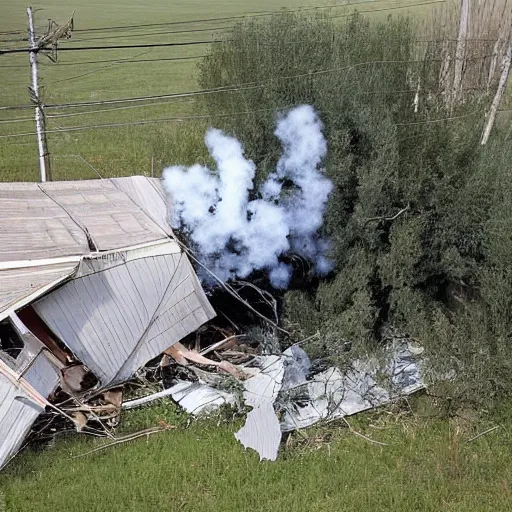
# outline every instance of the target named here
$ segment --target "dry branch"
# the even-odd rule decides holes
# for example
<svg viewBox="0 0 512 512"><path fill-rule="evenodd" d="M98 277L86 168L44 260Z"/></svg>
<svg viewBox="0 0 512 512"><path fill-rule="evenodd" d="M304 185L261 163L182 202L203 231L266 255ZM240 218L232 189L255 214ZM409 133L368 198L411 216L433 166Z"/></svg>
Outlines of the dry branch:
<svg viewBox="0 0 512 512"><path fill-rule="evenodd" d="M370 218L365 221L364 227L365 227L370 223L376 221L393 221L395 220L404 213L410 209L410 205L408 204L407 206L403 208L393 216L379 216Z"/></svg>
<svg viewBox="0 0 512 512"><path fill-rule="evenodd" d="M485 431L471 438L467 441L468 443L473 441L493 431L497 430L500 426L501 425L497 425L493 427L488 429Z"/></svg>
<svg viewBox="0 0 512 512"><path fill-rule="evenodd" d="M73 459L89 455L110 447L119 445L136 439L141 437L146 436L176 428L175 426L167 425L163 427L156 427L149 429L144 430L137 433L128 435L117 439L111 443L105 444L92 450L88 452L71 457Z"/></svg>

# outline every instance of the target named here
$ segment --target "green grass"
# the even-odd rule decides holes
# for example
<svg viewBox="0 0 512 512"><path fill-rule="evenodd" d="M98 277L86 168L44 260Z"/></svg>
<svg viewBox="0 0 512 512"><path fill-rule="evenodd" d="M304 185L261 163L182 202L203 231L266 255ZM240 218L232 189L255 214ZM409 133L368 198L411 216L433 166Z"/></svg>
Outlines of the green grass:
<svg viewBox="0 0 512 512"><path fill-rule="evenodd" d="M80 458L70 458L104 442L74 437L57 441L56 446L36 453L25 451L0 476L0 490L5 497L8 512L81 511L99 512L224 511L394 511L452 511L475 512L512 510L512 416L502 421L501 428L473 442L466 442L482 426L470 428L459 423L439 420L416 420L410 416L397 421L394 416L372 414L350 419L354 427L389 446L371 444L338 425L294 433L275 463L260 462L254 452L244 450L232 436L239 424L201 420L184 429L182 417L175 414L172 405L163 403L155 408L136 412L125 419L125 428L145 427L162 418L180 428Z"/></svg>
<svg viewBox="0 0 512 512"><path fill-rule="evenodd" d="M197 89L196 76L197 60L115 64L109 63L85 64L86 61L139 58L155 59L204 55L209 45L185 47L84 52L61 52L56 64L41 56L40 70L43 100L47 103L57 103L172 93ZM183 125L188 123L198 134L204 132L204 122L183 121L133 127L95 129L90 131L48 134L54 179L77 179L98 177L94 172L75 155L81 155L105 177L149 173L152 154L157 157L157 171L167 164L178 163L182 155L160 151L166 140L184 138ZM256 4L247 0L196 0L184 2L173 0L79 2L75 0L49 0L33 6L44 9L36 13L36 28L41 33L49 17L63 23L75 11L75 29L152 23L173 22L267 12L317 5L333 5L332 13L338 15L352 13L356 6L339 5L346 2L327 2L323 0L262 0ZM3 135L35 132L31 110L4 111L0 110L0 181L32 181L39 178L35 135L1 139ZM63 42L62 47L96 44L100 45L161 42L179 42L215 39L214 33L206 32L156 35L140 37L120 37L152 31L158 32L210 28L214 30L231 25L234 21L218 21L131 31L75 33L70 41ZM55 130L66 127L126 122L171 117L197 112L200 107L190 100L178 100L161 105L47 120L47 130ZM0 106L28 104L29 67L27 54L0 56ZM0 19L0 31L26 30L27 22L24 2L3 0ZM369 0L357 6L362 11L400 7L405 9L377 12L376 16L408 12L407 5L416 4L419 0ZM200 146L196 145L188 159L200 158ZM58 111L52 110L48 114L80 112L75 109ZM104 36L103 40L79 41L87 38ZM14 123L1 123L6 120L28 118ZM1 47L12 46L4 41ZM421 12L432 7L421 7ZM0 39L6 40L8 36L2 35ZM15 43L21 47L27 43ZM88 107L88 111L98 108Z"/></svg>

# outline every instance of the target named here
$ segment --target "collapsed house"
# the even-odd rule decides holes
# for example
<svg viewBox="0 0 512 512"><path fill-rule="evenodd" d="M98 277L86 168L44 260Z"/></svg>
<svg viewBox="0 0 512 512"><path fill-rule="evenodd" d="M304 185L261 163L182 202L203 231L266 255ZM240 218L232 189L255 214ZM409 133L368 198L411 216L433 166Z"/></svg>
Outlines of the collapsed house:
<svg viewBox="0 0 512 512"><path fill-rule="evenodd" d="M0 184L0 469L17 453L41 413L52 409L73 422L79 431L97 411L112 411L116 418L121 408L130 409L167 395L194 417L211 412L226 404L242 409L250 408L244 426L234 435L245 447L255 449L262 459L276 460L283 433L370 409L423 387L419 357L422 350L405 340L389 347L384 365L375 359L355 360L345 370L327 365L316 367L297 344L280 353L278 342L270 354L261 347L248 353L237 342L246 335L232 335L203 349L189 349L179 342L216 316L189 261L168 224L168 202L158 178L134 177L68 182ZM177 377L162 391L123 402L120 389L138 370L163 353L161 365L189 366L193 379ZM73 407L60 408L55 394L63 392ZM383 370L389 385L383 386L378 376ZM213 352L218 360L206 359L205 354ZM214 374L196 365L218 369ZM228 378L238 381L236 393Z"/></svg>
<svg viewBox="0 0 512 512"><path fill-rule="evenodd" d="M123 178L83 181L36 183L0 183L0 469L18 451L36 419L50 404L48 398L59 386L73 396L79 397L115 387L129 379L138 369L215 316L191 265L175 239L168 223L167 201L159 180L136 176Z"/></svg>

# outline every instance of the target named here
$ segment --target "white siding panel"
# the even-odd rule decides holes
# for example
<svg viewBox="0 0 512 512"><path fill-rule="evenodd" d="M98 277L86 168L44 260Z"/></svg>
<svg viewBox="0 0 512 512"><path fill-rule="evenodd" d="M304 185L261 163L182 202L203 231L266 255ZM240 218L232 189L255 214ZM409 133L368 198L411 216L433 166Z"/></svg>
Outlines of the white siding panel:
<svg viewBox="0 0 512 512"><path fill-rule="evenodd" d="M137 369L194 330L215 315L186 256L179 253L161 255L128 261L123 264L75 279L36 303L34 308L55 333L74 353L85 364L92 370L104 385L121 382L131 377Z"/></svg>
<svg viewBox="0 0 512 512"><path fill-rule="evenodd" d="M45 355L45 351L42 351L37 355L35 359L31 364L28 370L24 372L23 377L31 384L34 389L44 397L48 397L56 388L59 382L59 376L55 368L49 361Z"/></svg>
<svg viewBox="0 0 512 512"><path fill-rule="evenodd" d="M42 410L38 405L29 402L22 392L8 379L0 373L0 469L16 453L21 446L33 423ZM20 398L26 398L22 402Z"/></svg>

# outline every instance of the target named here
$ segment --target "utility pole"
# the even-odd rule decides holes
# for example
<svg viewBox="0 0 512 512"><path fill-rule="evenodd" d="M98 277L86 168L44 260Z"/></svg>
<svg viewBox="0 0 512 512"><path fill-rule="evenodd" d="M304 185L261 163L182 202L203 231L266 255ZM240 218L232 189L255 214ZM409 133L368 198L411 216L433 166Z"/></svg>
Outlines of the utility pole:
<svg viewBox="0 0 512 512"><path fill-rule="evenodd" d="M39 49L36 43L36 38L34 28L32 7L27 7L27 13L29 26L28 31L29 46L30 48L29 56L31 72L31 85L29 88L32 103L35 105L35 117L37 136L39 160L41 182L51 181L50 161L46 137L45 126L45 121L44 114L39 94L37 59L37 54Z"/></svg>

